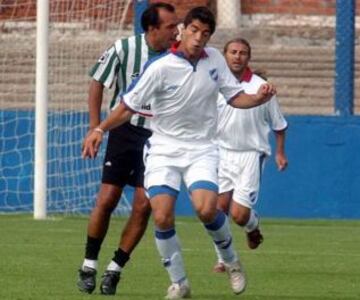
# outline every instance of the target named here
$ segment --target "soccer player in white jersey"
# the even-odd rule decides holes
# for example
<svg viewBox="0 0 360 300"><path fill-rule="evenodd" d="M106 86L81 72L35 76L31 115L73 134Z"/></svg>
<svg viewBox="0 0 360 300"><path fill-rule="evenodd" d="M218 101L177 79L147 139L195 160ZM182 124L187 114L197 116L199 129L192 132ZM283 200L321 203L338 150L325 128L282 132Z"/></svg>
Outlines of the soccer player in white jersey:
<svg viewBox="0 0 360 300"><path fill-rule="evenodd" d="M266 103L250 109L235 109L228 105L223 96L219 94L218 103L218 122L216 142L219 146L220 159L219 168L219 187L218 208L230 215L235 222L245 229L249 249L256 249L263 240L259 227L259 219L253 207L256 203L259 191L261 175L266 157L270 156L271 149L268 137L270 131L274 131L276 143L276 152L275 157L278 168L281 171L285 169L288 163L284 148L287 123L281 112L275 95ZM251 57L251 45L244 39L238 38L227 42L224 48L224 55L229 68L242 85L246 93L254 93L266 81L252 72L248 65ZM225 267L219 254L218 261L214 268L214 272L225 272Z"/></svg>
<svg viewBox="0 0 360 300"><path fill-rule="evenodd" d="M244 291L246 284L245 276L236 253L233 248L231 233L226 215L216 209L218 186L217 182L218 150L212 140L216 131L217 115L216 101L218 93L222 93L230 105L236 107L249 108L266 102L275 92L275 88L269 84L262 85L257 92L252 95L244 94L241 86L228 68L222 55L217 49L205 47L215 29L215 18L207 7L198 7L191 10L185 17L181 40L167 53L149 62L144 71L125 94L121 95L122 101L113 111L87 138L84 145L83 156L95 157L104 132L124 122L136 112L143 113L142 108L146 100L151 103L151 111L147 114L151 116L151 127L153 134L146 144L145 157L145 187L149 195L155 226L155 241L164 266L168 272L171 282L166 298L171 299L186 298L190 296L189 282L185 272L180 246L175 229L174 211L176 198L180 189L181 180L183 179L189 191L196 213L216 245L228 272L232 289L236 295Z"/></svg>
<svg viewBox="0 0 360 300"><path fill-rule="evenodd" d="M144 143L151 134L148 128L148 122L141 115L134 115L130 121L110 131L104 162L102 180L96 203L89 220L84 261L79 271L78 287L83 292L92 293L95 288L98 256L100 248L107 231L111 214L118 203L124 186L128 184L135 188L132 211L127 223L124 227L119 245L102 278L100 289L102 294L115 294L121 271L133 250L144 234L151 211L149 200L145 196L143 185L144 170L143 157ZM145 33L118 40L102 55L90 73L93 79L90 85L89 100L90 124L89 135L99 125L102 100L104 88L110 88L115 82L115 94L111 106L113 106L119 91L125 91L134 77L138 76L147 60L166 51L175 40L178 33L177 24L178 22L174 7L169 4L159 2L151 5L143 13L141 21ZM144 104L144 111L150 108L149 104Z"/></svg>

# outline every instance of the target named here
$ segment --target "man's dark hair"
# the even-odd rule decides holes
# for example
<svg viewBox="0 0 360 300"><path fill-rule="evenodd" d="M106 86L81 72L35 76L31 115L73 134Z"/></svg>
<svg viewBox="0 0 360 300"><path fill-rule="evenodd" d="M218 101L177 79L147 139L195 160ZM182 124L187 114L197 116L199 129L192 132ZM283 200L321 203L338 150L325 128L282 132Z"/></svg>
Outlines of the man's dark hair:
<svg viewBox="0 0 360 300"><path fill-rule="evenodd" d="M224 55L227 52L229 45L233 43L237 43L245 45L248 49L249 54L249 58L251 58L251 48L250 44L246 39L242 38L235 38L231 40L226 43L224 47Z"/></svg>
<svg viewBox="0 0 360 300"><path fill-rule="evenodd" d="M189 11L184 20L184 26L186 27L194 20L199 20L201 23L208 24L210 29L210 32L212 35L215 31L216 25L215 17L213 13L206 7L200 6L202 7L196 7Z"/></svg>
<svg viewBox="0 0 360 300"><path fill-rule="evenodd" d="M146 32L149 30L149 26L159 27L159 26L161 22L159 15L159 10L162 9L166 10L173 13L175 12L175 7L172 5L168 3L161 2L157 2L150 5L144 12L141 17L141 25L144 31Z"/></svg>

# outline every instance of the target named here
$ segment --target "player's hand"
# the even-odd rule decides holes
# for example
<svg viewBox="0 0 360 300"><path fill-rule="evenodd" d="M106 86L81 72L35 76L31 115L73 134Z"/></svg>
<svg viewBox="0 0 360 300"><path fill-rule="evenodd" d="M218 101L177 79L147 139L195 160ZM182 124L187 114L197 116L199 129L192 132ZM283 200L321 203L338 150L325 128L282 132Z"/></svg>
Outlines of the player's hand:
<svg viewBox="0 0 360 300"><path fill-rule="evenodd" d="M270 100L272 96L276 94L276 89L274 85L270 83L265 83L261 85L256 94L257 99L261 102L264 103Z"/></svg>
<svg viewBox="0 0 360 300"><path fill-rule="evenodd" d="M102 130L98 130L94 129L95 130L90 131L85 138L82 147L82 156L84 159L88 157L91 158L95 158L97 154L103 138L103 132L100 131Z"/></svg>
<svg viewBox="0 0 360 300"><path fill-rule="evenodd" d="M282 171L286 169L288 165L288 161L286 156L283 154L279 153L278 155L277 153L275 158L277 166L279 171Z"/></svg>
<svg viewBox="0 0 360 300"><path fill-rule="evenodd" d="M84 150L86 140L92 132L93 132L94 128L90 128L86 134L84 139L82 143L81 151L83 151L83 148Z"/></svg>

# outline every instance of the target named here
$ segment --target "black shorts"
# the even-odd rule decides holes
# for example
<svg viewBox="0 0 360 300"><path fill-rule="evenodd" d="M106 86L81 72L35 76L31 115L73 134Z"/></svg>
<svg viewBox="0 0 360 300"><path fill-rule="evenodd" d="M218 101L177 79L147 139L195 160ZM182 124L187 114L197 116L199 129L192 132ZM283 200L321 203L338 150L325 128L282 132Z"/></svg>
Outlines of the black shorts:
<svg viewBox="0 0 360 300"><path fill-rule="evenodd" d="M146 141L151 135L151 132L147 129L134 126L129 123L125 123L125 124L110 131L108 141L106 152L103 165L102 183L110 184L118 186L122 188L126 185L129 185L135 187L143 187L144 177L143 149Z"/></svg>

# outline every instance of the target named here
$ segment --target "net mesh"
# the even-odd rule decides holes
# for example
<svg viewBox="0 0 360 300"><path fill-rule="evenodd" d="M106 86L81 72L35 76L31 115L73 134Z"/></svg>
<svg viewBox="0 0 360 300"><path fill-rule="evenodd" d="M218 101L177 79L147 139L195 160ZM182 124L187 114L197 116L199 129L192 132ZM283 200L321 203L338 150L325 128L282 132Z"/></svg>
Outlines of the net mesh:
<svg viewBox="0 0 360 300"><path fill-rule="evenodd" d="M52 0L50 4L49 57L49 82L48 149L47 208L49 212L88 212L93 205L100 182L102 160L105 146L97 159L93 161L81 159L81 143L87 131L88 122L87 109L88 71L104 50L120 37L132 35L132 4L130 0L118 1L95 1L90 0L76 1ZM0 139L1 151L0 188L3 192L0 201L0 211L27 211L33 209L34 112L35 98L36 12L36 1L17 1L1 1L1 32L0 63L2 72L0 74L0 112L1 126ZM125 195L115 213L127 213L130 207ZM107 91L103 108L106 114L108 100L113 91Z"/></svg>

